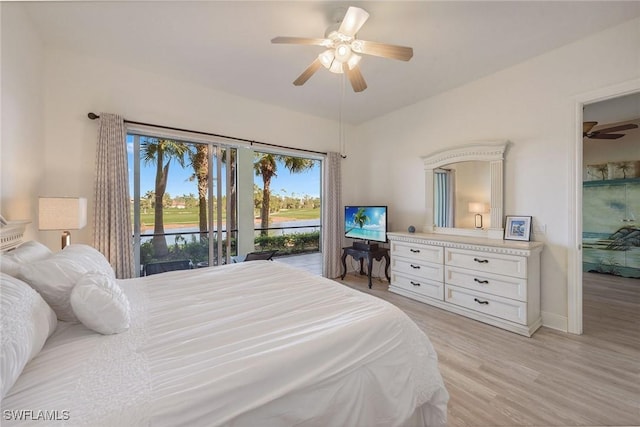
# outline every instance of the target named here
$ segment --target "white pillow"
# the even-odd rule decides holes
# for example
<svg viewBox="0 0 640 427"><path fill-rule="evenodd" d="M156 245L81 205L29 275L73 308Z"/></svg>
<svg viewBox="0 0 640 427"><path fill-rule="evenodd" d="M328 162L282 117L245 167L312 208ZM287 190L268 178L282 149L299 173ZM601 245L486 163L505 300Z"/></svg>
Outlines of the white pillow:
<svg viewBox="0 0 640 427"><path fill-rule="evenodd" d="M63 321L74 322L78 320L70 305L70 295L73 288L83 275L89 272L95 272L102 273L111 277L115 277L113 269L101 253L88 245L74 244L44 260L39 261L24 265L20 269L20 277L38 291L55 312L58 318Z"/></svg>
<svg viewBox="0 0 640 427"><path fill-rule="evenodd" d="M42 348L46 340L54 331L57 323L55 314L38 293L25 283L4 273L0 273L0 335L1 339L0 368L0 380L1 396L4 397L13 385L25 366Z"/></svg>
<svg viewBox="0 0 640 427"><path fill-rule="evenodd" d="M88 271L95 272L101 272L115 278L115 273L108 261L101 252L91 246L83 244L72 244L64 248L62 252L64 255L74 259L84 266Z"/></svg>
<svg viewBox="0 0 640 427"><path fill-rule="evenodd" d="M44 245L36 241L28 241L23 243L13 250L2 254L0 257L0 270L10 276L17 277L22 265L50 257L52 253L50 249Z"/></svg>
<svg viewBox="0 0 640 427"><path fill-rule="evenodd" d="M77 282L71 293L70 300L73 310L78 319L88 328L105 335L123 332L129 328L130 318L128 299L113 277L102 273L88 273Z"/></svg>

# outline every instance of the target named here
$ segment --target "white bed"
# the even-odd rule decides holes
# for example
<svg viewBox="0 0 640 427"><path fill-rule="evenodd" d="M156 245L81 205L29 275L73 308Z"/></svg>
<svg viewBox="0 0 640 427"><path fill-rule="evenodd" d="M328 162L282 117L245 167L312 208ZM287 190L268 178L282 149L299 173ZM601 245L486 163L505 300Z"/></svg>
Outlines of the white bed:
<svg viewBox="0 0 640 427"><path fill-rule="evenodd" d="M41 420L15 421L18 411L56 411L57 425L112 426L354 426L445 425L448 396L438 369L436 354L429 340L403 312L384 301L277 262L253 261L220 267L171 272L142 278L117 281L130 303L130 328L125 332L103 336L80 324L60 321L41 351L29 362L2 402L3 425L47 425Z"/></svg>

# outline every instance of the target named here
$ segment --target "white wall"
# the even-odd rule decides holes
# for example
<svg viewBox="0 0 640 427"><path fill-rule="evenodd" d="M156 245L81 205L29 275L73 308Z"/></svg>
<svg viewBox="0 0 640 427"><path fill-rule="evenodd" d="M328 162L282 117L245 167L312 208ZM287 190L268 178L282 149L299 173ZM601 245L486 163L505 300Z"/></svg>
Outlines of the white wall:
<svg viewBox="0 0 640 427"><path fill-rule="evenodd" d="M43 45L29 20L20 5L1 1L1 73L0 156L1 162L0 185L0 212L9 220L31 219L32 223L27 229L26 238L31 239L37 237L37 202L38 188L44 177L41 166L44 160L43 91L42 75L43 71Z"/></svg>
<svg viewBox="0 0 640 427"><path fill-rule="evenodd" d="M357 152L360 158L347 161L357 167L344 167L343 183L359 182L359 185L344 185L344 203L381 203L390 205L389 217L393 230L405 230L410 223L422 229L425 203L424 173L420 157L449 146L484 140L510 140L505 162L505 215L533 215L535 224L546 224L546 234L536 234L533 239L546 242L542 257L542 302L543 318L546 325L566 330L567 303L568 245L570 241L570 205L569 184L573 172L570 168L575 145L576 116L576 98L582 94L640 77L640 18L527 61L523 63L364 124L357 129L357 137L350 141L349 152ZM364 198L360 188L368 189ZM364 165L372 165L363 172Z"/></svg>

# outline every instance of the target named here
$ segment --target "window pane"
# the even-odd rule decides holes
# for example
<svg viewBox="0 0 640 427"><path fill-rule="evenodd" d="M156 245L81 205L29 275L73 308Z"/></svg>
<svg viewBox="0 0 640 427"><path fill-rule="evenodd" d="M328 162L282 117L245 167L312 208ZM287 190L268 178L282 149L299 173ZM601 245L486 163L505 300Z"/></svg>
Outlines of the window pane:
<svg viewBox="0 0 640 427"><path fill-rule="evenodd" d="M320 187L320 175L321 165L320 160L261 152L256 152L254 162L256 177L254 183L254 202L256 222L256 250L277 250L279 255L320 251Z"/></svg>
<svg viewBox="0 0 640 427"><path fill-rule="evenodd" d="M141 275L148 269L155 270L185 268L194 268L221 264L225 260L218 260L216 250L218 239L216 224L217 215L213 209L220 208L224 219L226 212L222 211L223 205L218 203L215 177L217 147L212 145L137 135L128 135L127 140L129 156L131 193L139 195L139 200L131 204L134 230L139 229L141 238L135 248L139 253ZM219 235L225 240L223 255L235 255L235 244L227 250L224 223ZM221 189L225 197L224 206L226 206L226 174ZM139 156L135 156L135 141L139 141ZM137 162L139 170L138 176L134 172ZM227 180L235 182L234 175ZM235 162L231 168L235 175Z"/></svg>

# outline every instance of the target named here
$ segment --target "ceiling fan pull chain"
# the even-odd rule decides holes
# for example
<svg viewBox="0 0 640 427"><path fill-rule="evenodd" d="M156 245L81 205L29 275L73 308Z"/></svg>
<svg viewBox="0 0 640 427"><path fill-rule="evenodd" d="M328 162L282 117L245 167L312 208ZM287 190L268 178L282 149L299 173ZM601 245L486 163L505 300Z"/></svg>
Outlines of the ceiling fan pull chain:
<svg viewBox="0 0 640 427"><path fill-rule="evenodd" d="M344 134L343 119L343 106L345 94L345 81L346 77L345 74L342 74L340 80L340 89L339 112L339 142L340 152L343 157L346 157L345 148Z"/></svg>

